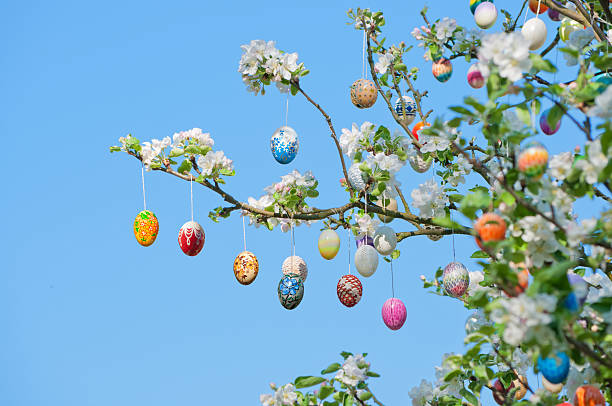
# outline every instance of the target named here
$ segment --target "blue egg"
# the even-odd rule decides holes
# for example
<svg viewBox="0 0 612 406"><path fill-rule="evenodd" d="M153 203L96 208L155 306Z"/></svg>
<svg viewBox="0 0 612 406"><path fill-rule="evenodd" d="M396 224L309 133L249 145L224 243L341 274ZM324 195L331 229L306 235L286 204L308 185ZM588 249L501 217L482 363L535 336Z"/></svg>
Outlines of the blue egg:
<svg viewBox="0 0 612 406"><path fill-rule="evenodd" d="M568 295L564 301L564 306L571 311L574 312L578 311L585 301L588 294L588 286L585 280L579 275L572 273L568 273L567 277L572 288L572 292Z"/></svg>
<svg viewBox="0 0 612 406"><path fill-rule="evenodd" d="M401 96L404 101L404 107L402 109L402 104L399 98L396 100L395 104L394 109L397 115L405 121L408 125L412 123L416 116L416 112L417 108L415 101L409 96ZM404 115L404 110L405 108L405 118Z"/></svg>
<svg viewBox="0 0 612 406"><path fill-rule="evenodd" d="M559 352L544 359L540 357L538 359L538 367L543 376L551 383L556 384L563 382L568 376L570 364L568 356L562 352Z"/></svg>
<svg viewBox="0 0 612 406"><path fill-rule="evenodd" d="M297 154L299 147L299 142L297 133L291 127L283 126L276 130L270 140L271 151L276 161L282 164L287 164L293 161Z"/></svg>

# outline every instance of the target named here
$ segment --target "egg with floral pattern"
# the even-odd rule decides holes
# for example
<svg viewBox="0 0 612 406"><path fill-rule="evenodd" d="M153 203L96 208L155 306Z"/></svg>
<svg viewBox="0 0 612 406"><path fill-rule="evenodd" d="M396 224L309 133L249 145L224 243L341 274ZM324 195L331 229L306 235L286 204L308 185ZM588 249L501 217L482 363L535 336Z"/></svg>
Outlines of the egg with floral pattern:
<svg viewBox="0 0 612 406"><path fill-rule="evenodd" d="M270 145L272 153L277 162L283 164L287 164L293 161L298 153L299 145L298 135L294 129L288 126L283 126L275 131L270 140Z"/></svg>
<svg viewBox="0 0 612 406"><path fill-rule="evenodd" d="M363 290L362 285L360 281L356 276L348 274L341 277L337 285L337 294L340 301L344 306L348 307L352 307L356 305L360 300L362 296Z"/></svg>
<svg viewBox="0 0 612 406"><path fill-rule="evenodd" d="M546 358L539 357L537 364L539 370L542 374L550 383L555 384L563 382L568 376L570 364L569 358L564 352L558 352L555 354L551 354Z"/></svg>
<svg viewBox="0 0 612 406"><path fill-rule="evenodd" d="M280 281L278 287L278 296L281 304L284 308L291 310L297 307L302 301L304 293L304 284L302 278L297 274L289 274L283 276Z"/></svg>
<svg viewBox="0 0 612 406"><path fill-rule="evenodd" d="M339 250L340 246L340 238L335 231L330 229L327 229L322 231L319 237L318 242L318 248L320 253L322 257L328 260L333 259L337 254Z"/></svg>
<svg viewBox="0 0 612 406"><path fill-rule="evenodd" d="M432 64L432 72L434 76L437 80L441 82L445 82L449 80L452 75L453 69L451 61L445 58L441 58L437 60Z"/></svg>
<svg viewBox="0 0 612 406"><path fill-rule="evenodd" d="M252 253L248 251L243 251L236 257L233 266L233 271L236 279L240 284L245 285L249 285L254 281L258 274L259 269L259 265L257 257Z"/></svg>
<svg viewBox="0 0 612 406"><path fill-rule="evenodd" d="M205 234L201 225L193 221L188 221L183 225L179 231L178 240L181 249L187 256L196 256L202 249L205 242Z"/></svg>
<svg viewBox="0 0 612 406"><path fill-rule="evenodd" d="M548 152L544 146L538 142L534 141L528 143L522 148L518 158L518 169L527 176L536 180L540 179L546 170L549 156Z"/></svg>
<svg viewBox="0 0 612 406"><path fill-rule="evenodd" d="M443 281L444 289L448 295L455 297L460 297L464 295L468 288L470 282L469 273L464 265L458 262L451 262L444 268L443 275Z"/></svg>
<svg viewBox="0 0 612 406"><path fill-rule="evenodd" d="M416 116L417 107L415 102L410 96L404 95L402 97L404 105L402 107L402 99L397 98L395 102L394 109L396 113L403 121L407 125L411 124L414 120Z"/></svg>
<svg viewBox="0 0 612 406"><path fill-rule="evenodd" d="M359 79L352 84L350 92L351 102L357 107L361 109L368 108L374 105L377 99L377 90L375 84L371 80L365 79Z"/></svg>
<svg viewBox="0 0 612 406"><path fill-rule="evenodd" d="M158 219L152 211L146 210L142 210L136 217L133 228L135 237L139 244L146 247L152 245L156 239L159 229Z"/></svg>
<svg viewBox="0 0 612 406"><path fill-rule="evenodd" d="M292 274L296 274L300 276L304 283L306 279L308 274L308 269L305 261L299 256L290 256L285 259L282 265L282 270L283 274L287 275Z"/></svg>
<svg viewBox="0 0 612 406"><path fill-rule="evenodd" d="M394 298L389 298L384 302L382 309L382 315L383 321L388 328L392 330L397 330L401 328L405 322L407 317L407 313L406 308L404 304L400 299Z"/></svg>

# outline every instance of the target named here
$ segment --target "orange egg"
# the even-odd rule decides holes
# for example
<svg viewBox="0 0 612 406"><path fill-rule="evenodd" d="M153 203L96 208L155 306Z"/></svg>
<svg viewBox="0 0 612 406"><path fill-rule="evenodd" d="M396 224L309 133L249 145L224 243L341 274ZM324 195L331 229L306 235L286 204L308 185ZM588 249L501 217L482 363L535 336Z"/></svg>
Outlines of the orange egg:
<svg viewBox="0 0 612 406"><path fill-rule="evenodd" d="M418 132L420 130L425 126L429 126L432 124L426 123L425 123L421 121L414 125L414 126L412 130L412 134L418 141L419 137Z"/></svg>
<svg viewBox="0 0 612 406"><path fill-rule="evenodd" d="M494 213L485 213L478 219L474 225L474 229L477 234L476 241L479 247L484 250L483 242L496 241L500 241L505 238L506 224L504 220L498 215Z"/></svg>
<svg viewBox="0 0 612 406"><path fill-rule="evenodd" d="M548 9L548 6L545 5L543 1L539 0L529 0L529 7L532 12L536 14L541 14L545 13ZM538 10L538 5L539 7L539 13Z"/></svg>
<svg viewBox="0 0 612 406"><path fill-rule="evenodd" d="M573 404L575 406L605 406L605 399L600 390L594 386L590 385L584 385L579 387L576 391L574 395Z"/></svg>
<svg viewBox="0 0 612 406"><path fill-rule="evenodd" d="M136 217L134 224L134 234L139 244L146 247L151 245L155 240L157 236L159 229L159 224L157 218L154 213L148 210L142 210Z"/></svg>

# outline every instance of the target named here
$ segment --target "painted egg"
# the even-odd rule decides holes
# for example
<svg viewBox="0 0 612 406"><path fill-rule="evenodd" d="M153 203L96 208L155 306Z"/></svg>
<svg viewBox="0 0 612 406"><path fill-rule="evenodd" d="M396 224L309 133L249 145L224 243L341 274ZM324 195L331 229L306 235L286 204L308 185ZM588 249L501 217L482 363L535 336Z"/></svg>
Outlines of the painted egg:
<svg viewBox="0 0 612 406"><path fill-rule="evenodd" d="M388 210L397 211L398 209L398 205L397 200L393 198L388 197L384 199L384 203L382 198L377 201L376 205L380 207L384 210ZM377 214L378 218L385 223L389 223L393 221L394 217Z"/></svg>
<svg viewBox="0 0 612 406"><path fill-rule="evenodd" d="M545 358L538 357L538 367L543 376L551 383L556 384L563 382L567 377L570 364L568 356L562 352L557 352L556 354L552 354Z"/></svg>
<svg viewBox="0 0 612 406"><path fill-rule="evenodd" d="M612 76L605 75L601 75L596 79L595 80L596 83L601 84L599 85L597 90L596 90L598 94L602 94L607 88L609 86L612 84Z"/></svg>
<svg viewBox="0 0 612 406"><path fill-rule="evenodd" d="M324 259L330 260L334 258L337 254L339 250L340 246L340 239L338 235L335 231L330 229L327 229L322 231L319 237L318 242L318 248L321 255Z"/></svg>
<svg viewBox="0 0 612 406"><path fill-rule="evenodd" d="M360 274L365 277L369 277L374 274L377 268L379 260L377 252L375 248L370 245L365 244L360 246L357 250L355 254L354 260L355 266Z"/></svg>
<svg viewBox="0 0 612 406"><path fill-rule="evenodd" d="M360 163L353 163L348 171L348 176L349 184L356 190L360 191L366 189L366 180L363 172L359 169Z"/></svg>
<svg viewBox="0 0 612 406"><path fill-rule="evenodd" d="M290 256L285 259L282 265L282 271L284 275L296 274L300 276L303 282L307 279L308 271L307 266L304 260L299 256Z"/></svg>
<svg viewBox="0 0 612 406"><path fill-rule="evenodd" d="M188 221L180 228L178 238L179 246L184 253L189 256L194 256L200 253L205 243L205 234L203 229L199 223L192 221Z"/></svg>
<svg viewBox="0 0 612 406"><path fill-rule="evenodd" d="M551 8L549 8L547 12L550 19L551 20L556 22L561 21L561 14L557 11Z"/></svg>
<svg viewBox="0 0 612 406"><path fill-rule="evenodd" d="M428 238L433 241L437 241L441 239L444 236L441 234L433 234L431 235L427 235ZM428 225L424 225L423 228L426 230L443 230L441 227Z"/></svg>
<svg viewBox="0 0 612 406"><path fill-rule="evenodd" d="M482 243L500 241L505 240L506 223L500 215L493 213L485 213L474 223L474 230L477 234L476 241L481 250L485 249Z"/></svg>
<svg viewBox="0 0 612 406"><path fill-rule="evenodd" d="M452 63L447 58L441 58L437 60L432 64L432 72L434 76L437 80L441 82L445 82L449 80L452 75L453 70Z"/></svg>
<svg viewBox="0 0 612 406"><path fill-rule="evenodd" d="M470 3L470 10L472 14L474 14L476 9L481 3L486 2L494 2L491 0L470 0L469 5Z"/></svg>
<svg viewBox="0 0 612 406"><path fill-rule="evenodd" d="M406 308L404 304L400 299L394 298L389 298L384 302L382 309L382 317L385 324L389 329L393 330L397 330L401 328L405 322L407 317L407 313Z"/></svg>
<svg viewBox="0 0 612 406"><path fill-rule="evenodd" d="M538 49L545 43L547 35L547 31L545 23L541 19L537 18L532 18L527 20L521 29L521 33L525 39L529 41L529 49L533 51Z"/></svg>
<svg viewBox="0 0 612 406"><path fill-rule="evenodd" d="M482 29L487 29L491 27L495 24L498 14L497 10L494 4L490 2L482 2L476 9L474 13L474 19L476 24Z"/></svg>
<svg viewBox="0 0 612 406"><path fill-rule="evenodd" d="M500 405L504 405L506 396L508 395L508 393L512 387L512 383L509 388L506 388L499 379L496 379L492 387L496 390L492 392L495 402Z"/></svg>
<svg viewBox="0 0 612 406"><path fill-rule="evenodd" d="M424 173L428 171L431 166L433 161L431 158L425 159L423 155L420 151L417 151L416 154L409 155L408 160L411 166L416 172L420 173Z"/></svg>
<svg viewBox="0 0 612 406"><path fill-rule="evenodd" d="M529 0L529 7L531 11L537 15L538 14L542 14L548 10L548 6L546 6L542 0Z"/></svg>
<svg viewBox="0 0 612 406"><path fill-rule="evenodd" d="M447 294L454 297L462 297L468 289L470 280L468 271L464 265L458 262L451 262L444 268L443 275L443 282L444 288Z"/></svg>
<svg viewBox="0 0 612 406"><path fill-rule="evenodd" d="M134 230L134 234L139 244L146 247L153 244L158 234L159 228L158 220L154 213L148 210L142 210L136 217L133 228Z"/></svg>
<svg viewBox="0 0 612 406"><path fill-rule="evenodd" d="M555 133L560 129L561 123L561 119L558 121L555 128L551 128L548 122L548 115L551 109L547 109L541 114L540 119L539 121L541 130L547 135L551 135Z"/></svg>
<svg viewBox="0 0 612 406"><path fill-rule="evenodd" d="M360 238L356 238L356 244L357 248L361 247L362 245L366 244L370 246L374 247L374 245L373 238L369 236L365 235L364 236Z"/></svg>
<svg viewBox="0 0 612 406"><path fill-rule="evenodd" d="M554 384L550 382L544 377L542 377L542 383L545 389L554 394L560 393L563 388L563 383Z"/></svg>
<svg viewBox="0 0 612 406"><path fill-rule="evenodd" d="M573 400L573 406L605 406L605 399L601 392L597 387L590 385L582 385L576 389Z"/></svg>
<svg viewBox="0 0 612 406"><path fill-rule="evenodd" d="M587 283L580 275L573 273L568 273L567 277L570 284L573 290L569 294L564 301L565 307L572 311L578 311L585 302L587 297L589 288Z"/></svg>
<svg viewBox="0 0 612 406"><path fill-rule="evenodd" d="M467 318L465 325L465 330L468 335L478 331L480 328L492 324L487 320L486 316L482 310L477 310Z"/></svg>
<svg viewBox="0 0 612 406"><path fill-rule="evenodd" d="M528 382L526 377L518 374L518 378L513 380L512 383L512 387L517 389L514 393L514 398L515 400L519 400L523 399L527 392L527 390Z"/></svg>
<svg viewBox="0 0 612 406"><path fill-rule="evenodd" d="M277 162L283 164L287 164L293 161L298 153L299 145L298 135L292 127L284 126L276 130L270 140L270 145L272 153Z"/></svg>
<svg viewBox="0 0 612 406"><path fill-rule="evenodd" d="M485 83L485 79L481 72L478 68L478 64L472 64L468 70L467 77L468 84L473 88L478 89L483 87Z"/></svg>
<svg viewBox="0 0 612 406"><path fill-rule="evenodd" d="M337 294L339 299L341 303L347 307L352 307L356 305L360 300L362 296L363 292L362 284L356 276L348 274L341 277L337 285Z"/></svg>
<svg viewBox="0 0 612 406"><path fill-rule="evenodd" d="M361 109L370 107L374 105L377 99L377 90L375 84L371 80L363 79L359 79L352 84L350 92L351 102L357 107Z"/></svg>
<svg viewBox="0 0 612 406"><path fill-rule="evenodd" d="M377 251L382 255L390 255L394 250L397 244L397 237L395 231L390 227L386 226L382 226L377 228L373 238L374 240L374 246Z"/></svg>
<svg viewBox="0 0 612 406"><path fill-rule="evenodd" d="M518 158L518 164L519 170L527 176L537 180L543 175L547 168L548 156L548 152L543 145L536 141L533 141L528 143L522 148Z"/></svg>
<svg viewBox="0 0 612 406"><path fill-rule="evenodd" d="M407 125L411 124L414 120L416 116L417 107L415 101L409 96L405 95L401 97L403 98L404 106L402 106L402 102L398 97L395 102L394 109L396 113Z"/></svg>
<svg viewBox="0 0 612 406"><path fill-rule="evenodd" d="M248 285L252 283L258 275L259 267L258 260L256 256L252 253L248 251L242 251L236 258L233 265L233 269L235 277L238 282L243 285Z"/></svg>
<svg viewBox="0 0 612 406"><path fill-rule="evenodd" d="M304 284L302 278L297 274L289 274L282 277L279 283L278 292L279 301L284 308L291 310L297 307L303 299L304 291Z"/></svg>
<svg viewBox="0 0 612 406"><path fill-rule="evenodd" d="M426 126L430 126L432 125L421 121L414 125L414 126L412 130L412 134L417 141L419 138L419 133L422 128Z"/></svg>
<svg viewBox="0 0 612 406"><path fill-rule="evenodd" d="M511 290L503 289L510 296L515 297L523 293L527 290L529 282L529 272L526 268L524 263L520 263L513 266L512 261L510 264L513 269L515 269L518 282Z"/></svg>
<svg viewBox="0 0 612 406"><path fill-rule="evenodd" d="M561 20L561 23L559 27L559 31L560 39L564 42L568 41L571 33L578 30L584 28L581 24L569 18L566 17Z"/></svg>

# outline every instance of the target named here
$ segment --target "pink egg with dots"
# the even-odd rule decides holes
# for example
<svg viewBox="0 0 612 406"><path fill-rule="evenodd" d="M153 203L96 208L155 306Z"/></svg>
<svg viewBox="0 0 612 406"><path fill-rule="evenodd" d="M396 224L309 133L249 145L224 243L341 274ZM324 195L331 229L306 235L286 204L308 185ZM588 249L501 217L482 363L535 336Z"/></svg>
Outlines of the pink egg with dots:
<svg viewBox="0 0 612 406"><path fill-rule="evenodd" d="M405 322L407 317L407 313L406 308L404 304L400 299L394 298L390 298L383 304L382 311L382 317L385 324L389 329L393 330L397 330L401 328Z"/></svg>

